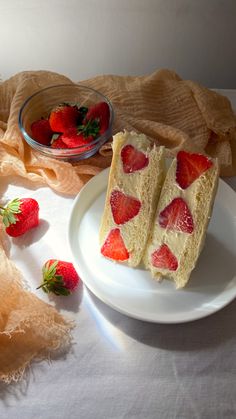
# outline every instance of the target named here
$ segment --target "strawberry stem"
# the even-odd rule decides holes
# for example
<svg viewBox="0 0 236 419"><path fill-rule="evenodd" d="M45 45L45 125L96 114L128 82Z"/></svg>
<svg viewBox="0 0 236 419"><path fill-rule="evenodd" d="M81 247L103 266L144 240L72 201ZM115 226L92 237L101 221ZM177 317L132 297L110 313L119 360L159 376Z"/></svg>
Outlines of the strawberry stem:
<svg viewBox="0 0 236 419"><path fill-rule="evenodd" d="M96 137L99 133L99 121L96 119L92 120L88 120L86 124L84 125L79 125L78 128L78 132L83 134L85 138L91 136Z"/></svg>

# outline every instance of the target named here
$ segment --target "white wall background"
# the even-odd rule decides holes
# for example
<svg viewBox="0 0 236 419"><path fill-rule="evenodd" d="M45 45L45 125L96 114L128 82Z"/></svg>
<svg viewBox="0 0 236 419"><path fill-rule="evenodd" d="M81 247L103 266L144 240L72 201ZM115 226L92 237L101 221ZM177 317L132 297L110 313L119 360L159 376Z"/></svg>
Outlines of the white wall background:
<svg viewBox="0 0 236 419"><path fill-rule="evenodd" d="M210 87L236 88L236 0L0 0L0 77L5 79L19 71L45 69L62 73L77 81L99 74L146 74L163 67L173 69L184 78L196 80Z"/></svg>

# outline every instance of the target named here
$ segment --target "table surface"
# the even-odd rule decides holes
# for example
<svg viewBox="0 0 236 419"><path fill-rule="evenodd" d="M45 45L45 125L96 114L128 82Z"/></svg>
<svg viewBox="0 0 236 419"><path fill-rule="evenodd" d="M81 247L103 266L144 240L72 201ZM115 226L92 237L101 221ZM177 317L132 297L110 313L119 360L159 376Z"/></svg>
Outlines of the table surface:
<svg viewBox="0 0 236 419"><path fill-rule="evenodd" d="M77 292L68 298L56 297L51 299L39 289L38 295L55 306L60 310L76 320L76 327L73 333L74 341L72 349L68 354L48 362L35 363L21 383L10 385L0 384L0 419L6 419L54 419L95 419L167 419L174 418L189 419L200 418L219 419L236 417L236 370L235 366L236 354L236 304L235 300L219 312L198 321L173 325L155 324L132 319L115 311L97 299L82 283ZM47 258L59 258L71 261L70 247L66 243L68 216L71 210L73 199L55 193L47 188L36 189L26 181L13 177L1 179L0 192L7 200L17 196L32 196L40 202L40 226L26 236L11 240L10 256L34 290L38 284L37 280L41 275L41 267ZM222 93L227 93L236 109L236 92L228 91ZM226 179L227 183L236 191L236 177Z"/></svg>

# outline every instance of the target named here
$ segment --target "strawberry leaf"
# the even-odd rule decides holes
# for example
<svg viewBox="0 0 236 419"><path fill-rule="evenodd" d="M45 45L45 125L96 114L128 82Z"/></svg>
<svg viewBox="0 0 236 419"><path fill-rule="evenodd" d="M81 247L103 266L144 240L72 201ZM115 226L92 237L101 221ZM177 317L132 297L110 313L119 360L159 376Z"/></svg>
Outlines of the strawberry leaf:
<svg viewBox="0 0 236 419"><path fill-rule="evenodd" d="M43 280L46 282L52 280L56 275L56 270L58 263L58 262L56 259L50 266L50 262L46 262L48 263L43 267L42 272L43 270Z"/></svg>
<svg viewBox="0 0 236 419"><path fill-rule="evenodd" d="M3 222L6 227L10 226L12 224L16 224L17 220L15 216L9 212L10 213L5 213L3 217Z"/></svg>
<svg viewBox="0 0 236 419"><path fill-rule="evenodd" d="M8 203L6 207L2 208L1 209L0 214L3 218L3 222L5 226L5 227L9 227L12 224L16 224L17 220L17 217L13 214L15 214L21 213L20 206L21 202L19 198L17 198Z"/></svg>
<svg viewBox="0 0 236 419"><path fill-rule="evenodd" d="M20 207L20 203L21 203L19 198L16 198L10 202L7 206L6 208L8 208L13 213L19 213L21 212L19 208Z"/></svg>
<svg viewBox="0 0 236 419"><path fill-rule="evenodd" d="M79 125L78 127L78 131L79 135L81 133L83 134L85 138L91 136L96 137L99 133L99 121L96 119L92 120L90 120L84 125Z"/></svg>
<svg viewBox="0 0 236 419"><path fill-rule="evenodd" d="M62 295L66 296L70 295L70 291L65 287L61 286L62 287L56 286L58 287L53 287L55 288L51 291L53 292L57 295Z"/></svg>
<svg viewBox="0 0 236 419"><path fill-rule="evenodd" d="M42 289L45 293L49 293L52 292L57 295L62 295L66 296L70 295L70 290L67 289L65 285L63 280L63 276L57 274L57 268L58 262L56 259L51 265L49 260L45 265L44 265L42 270L43 274L43 283L36 289L42 288Z"/></svg>

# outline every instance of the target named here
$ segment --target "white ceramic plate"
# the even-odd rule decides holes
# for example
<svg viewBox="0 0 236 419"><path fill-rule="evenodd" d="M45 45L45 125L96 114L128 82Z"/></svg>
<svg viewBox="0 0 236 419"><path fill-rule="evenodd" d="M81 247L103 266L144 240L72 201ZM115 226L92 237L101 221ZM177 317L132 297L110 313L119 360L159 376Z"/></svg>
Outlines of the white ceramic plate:
<svg viewBox="0 0 236 419"><path fill-rule="evenodd" d="M236 194L226 183L220 180L212 218L208 230L205 246L199 258L197 266L193 272L188 286L182 290L177 291L171 281L165 280L159 283L151 279L149 272L141 268L130 268L124 265L114 263L102 257L100 253L98 238L99 227L104 205L109 171L106 169L97 176L90 180L75 199L70 218L69 227L69 242L76 268L84 283L98 298L116 310L134 318L159 323L178 323L190 321L204 317L219 310L234 299L236 295Z"/></svg>

